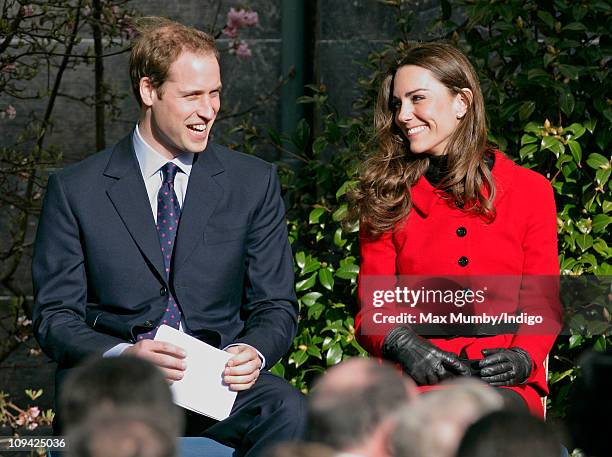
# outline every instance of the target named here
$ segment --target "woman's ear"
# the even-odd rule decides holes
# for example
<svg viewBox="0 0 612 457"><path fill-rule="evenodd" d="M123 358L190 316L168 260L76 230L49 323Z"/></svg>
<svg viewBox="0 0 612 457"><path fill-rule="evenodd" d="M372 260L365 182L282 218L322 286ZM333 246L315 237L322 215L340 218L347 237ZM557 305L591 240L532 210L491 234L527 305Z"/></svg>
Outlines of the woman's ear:
<svg viewBox="0 0 612 457"><path fill-rule="evenodd" d="M464 117L468 109L472 102L473 96L472 91L468 88L464 88L456 95L454 105L455 113L458 120Z"/></svg>

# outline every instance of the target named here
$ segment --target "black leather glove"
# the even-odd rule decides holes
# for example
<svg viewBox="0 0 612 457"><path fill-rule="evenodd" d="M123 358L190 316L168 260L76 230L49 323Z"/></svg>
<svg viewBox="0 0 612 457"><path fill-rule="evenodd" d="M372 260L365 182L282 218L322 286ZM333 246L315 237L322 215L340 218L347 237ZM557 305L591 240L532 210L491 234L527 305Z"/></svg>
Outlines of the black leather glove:
<svg viewBox="0 0 612 457"><path fill-rule="evenodd" d="M457 376L470 376L470 370L468 366L461 362L455 354L441 350L426 340L420 337L410 329L405 327L396 327L385 337L382 348L382 356L387 359L400 364L405 373L411 376L418 385L434 385L445 379Z"/></svg>
<svg viewBox="0 0 612 457"><path fill-rule="evenodd" d="M481 351L484 357L479 363L480 369L480 375L482 380L493 386L511 386L518 385L527 380L532 370L532 360L529 354L523 349L517 347L513 347L508 349L501 348L485 349Z"/></svg>

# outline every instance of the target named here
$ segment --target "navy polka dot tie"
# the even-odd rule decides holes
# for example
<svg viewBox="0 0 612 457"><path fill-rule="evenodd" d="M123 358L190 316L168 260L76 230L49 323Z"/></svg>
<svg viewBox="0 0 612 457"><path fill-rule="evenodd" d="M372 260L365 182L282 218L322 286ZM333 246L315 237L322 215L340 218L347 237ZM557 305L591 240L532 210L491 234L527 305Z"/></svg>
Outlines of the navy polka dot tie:
<svg viewBox="0 0 612 457"><path fill-rule="evenodd" d="M179 168L174 163L168 162L162 167L163 179L162 185L158 193L157 204L157 229L163 257L166 276L169 277L170 273L174 244L180 218L181 209L174 188L174 180ZM164 287L162 290L164 290L168 298L164 314L158 326L164 324L171 326L178 330L181 318L181 313L176 301L171 292ZM154 338L156 329L147 333L139 335L138 340Z"/></svg>

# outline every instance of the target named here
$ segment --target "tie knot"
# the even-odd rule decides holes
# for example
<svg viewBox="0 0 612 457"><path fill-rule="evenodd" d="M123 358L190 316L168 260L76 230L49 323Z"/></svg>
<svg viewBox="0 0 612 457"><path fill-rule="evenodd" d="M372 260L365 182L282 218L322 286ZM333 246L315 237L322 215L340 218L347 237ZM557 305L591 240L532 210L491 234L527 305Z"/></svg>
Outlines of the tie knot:
<svg viewBox="0 0 612 457"><path fill-rule="evenodd" d="M162 168L163 178L163 184L173 184L176 175L179 170L179 167L175 164L171 162L167 162Z"/></svg>

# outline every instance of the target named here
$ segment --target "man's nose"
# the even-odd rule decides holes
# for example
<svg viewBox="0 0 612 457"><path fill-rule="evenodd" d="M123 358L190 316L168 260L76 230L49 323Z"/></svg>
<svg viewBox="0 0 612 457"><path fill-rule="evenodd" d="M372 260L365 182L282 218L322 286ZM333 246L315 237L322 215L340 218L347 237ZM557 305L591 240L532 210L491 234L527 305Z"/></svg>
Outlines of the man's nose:
<svg viewBox="0 0 612 457"><path fill-rule="evenodd" d="M207 120L212 119L215 115L215 108L212 102L209 97L203 97L198 107L197 114L200 117Z"/></svg>

